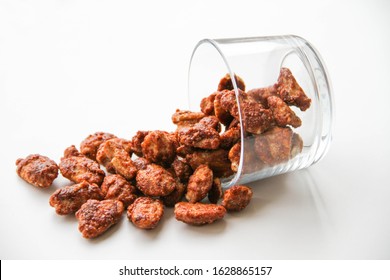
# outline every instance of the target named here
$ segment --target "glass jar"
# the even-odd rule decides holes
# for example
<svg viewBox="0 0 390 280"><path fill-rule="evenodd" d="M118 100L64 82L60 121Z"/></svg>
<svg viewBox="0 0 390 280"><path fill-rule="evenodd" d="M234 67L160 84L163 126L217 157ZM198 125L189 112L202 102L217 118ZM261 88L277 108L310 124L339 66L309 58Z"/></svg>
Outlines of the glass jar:
<svg viewBox="0 0 390 280"><path fill-rule="evenodd" d="M283 173L308 167L323 158L329 147L332 137L333 115L333 99L329 76L320 55L310 43L296 35L279 36L224 39L204 39L197 44L192 54L189 68L188 87L189 109L193 111L199 111L201 101L212 94L217 95L235 93L235 99L238 109L223 107L225 111L231 114L240 128L238 145L227 147L229 151L228 155L235 173L221 180L225 189L233 185L246 183ZM221 98L209 97L209 101L215 106L221 105ZM223 131L233 125L227 121ZM226 87L220 81L225 76ZM207 112L212 115L217 113ZM251 127L254 122L256 127ZM224 101L229 99L225 96Z"/></svg>

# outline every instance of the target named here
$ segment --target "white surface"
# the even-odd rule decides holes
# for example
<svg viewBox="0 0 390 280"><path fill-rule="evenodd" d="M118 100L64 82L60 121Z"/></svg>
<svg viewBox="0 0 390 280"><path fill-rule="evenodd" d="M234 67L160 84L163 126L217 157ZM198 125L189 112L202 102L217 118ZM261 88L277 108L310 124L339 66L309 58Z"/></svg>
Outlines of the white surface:
<svg viewBox="0 0 390 280"><path fill-rule="evenodd" d="M0 129L1 133L0 190L0 259L199 259L329 259L390 259L390 186L388 178L390 163L390 109L389 75L390 49L390 4L384 1L328 1L319 4L312 1L196 1L189 3L181 1L0 1ZM227 216L224 221L204 227L191 227L176 221L170 208L158 228L150 232L135 229L124 217L118 226L96 240L84 240L78 230L75 218L57 216L48 203L49 196L56 189L67 184L67 180L59 178L49 190L39 190L25 183L15 173L15 160L31 153L41 153L58 161L67 146L80 143L90 132L107 131L122 137L130 137L139 129L173 129L169 119L175 109L186 107L186 87L188 64L193 47L199 39L287 34L300 35L313 43L323 56L331 77L336 98L336 122L334 142L328 155L319 163L307 169L253 183L254 199L245 211Z"/></svg>

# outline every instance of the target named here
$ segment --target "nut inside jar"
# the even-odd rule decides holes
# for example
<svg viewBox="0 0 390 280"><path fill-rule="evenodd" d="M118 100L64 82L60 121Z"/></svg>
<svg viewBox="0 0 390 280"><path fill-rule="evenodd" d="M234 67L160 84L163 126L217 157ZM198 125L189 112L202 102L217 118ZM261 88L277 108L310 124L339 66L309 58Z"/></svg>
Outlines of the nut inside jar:
<svg viewBox="0 0 390 280"><path fill-rule="evenodd" d="M278 77L274 84L265 87L246 90L245 78L234 74L235 82L237 86L237 93L234 89L231 77L228 73L222 78L217 86L218 90L201 100L200 105L201 112L207 117L215 116L223 128L219 136L219 145L214 145L212 149L208 148L200 152L199 145L196 152L187 156L190 162L213 165L218 161L223 162L224 152L216 152L220 150L226 151L230 166L229 170L225 170L219 175L227 181L237 172L241 172L241 175L246 175L280 165L289 161L301 153L303 148L303 139L295 130L302 125L302 121L295 111L306 111L311 106L311 100L305 93L289 69L282 66Z"/></svg>

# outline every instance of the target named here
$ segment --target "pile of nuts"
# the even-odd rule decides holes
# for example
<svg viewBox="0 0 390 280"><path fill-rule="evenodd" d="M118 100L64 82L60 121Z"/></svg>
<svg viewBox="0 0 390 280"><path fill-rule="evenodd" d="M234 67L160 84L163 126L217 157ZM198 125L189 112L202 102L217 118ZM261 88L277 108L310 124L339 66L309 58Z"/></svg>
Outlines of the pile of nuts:
<svg viewBox="0 0 390 280"><path fill-rule="evenodd" d="M119 138L110 133L98 132L88 136L81 144L79 150L73 145L67 148L58 165L52 160L44 156L35 154L16 161L18 175L30 184L42 188L50 187L58 175L58 171L74 184L56 190L51 196L49 202L58 215L75 215L79 222L79 229L85 239L97 237L119 221L123 212L127 210L127 218L137 227L143 229L152 229L156 227L164 213L164 207L174 207L174 213L177 220L193 225L209 224L224 217L227 211L241 211L249 204L253 191L247 186L237 185L223 191L220 180L232 175L238 170L241 154L241 133L246 138L253 137L250 155L244 154L245 172L252 172L287 161L301 152L303 145L302 138L291 130L302 123L289 106L296 106L303 111L309 108L311 100L307 97L292 75L289 69L282 67L277 83L269 87L250 90L245 93L245 85L242 79L235 74L234 78L238 88L238 104L231 77L227 75L221 79L217 91L202 100L200 105L201 111L197 112L178 110L172 115L172 121L177 127L174 132L159 131L139 131L129 140ZM107 173L101 167L106 169Z"/></svg>

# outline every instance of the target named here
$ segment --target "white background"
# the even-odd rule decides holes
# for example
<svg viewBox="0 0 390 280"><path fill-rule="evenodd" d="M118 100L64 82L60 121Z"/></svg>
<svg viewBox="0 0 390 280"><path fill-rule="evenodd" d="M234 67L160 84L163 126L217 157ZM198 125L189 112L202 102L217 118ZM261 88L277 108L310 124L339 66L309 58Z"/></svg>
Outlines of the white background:
<svg viewBox="0 0 390 280"><path fill-rule="evenodd" d="M389 181L390 159L390 95L388 82L390 75L390 5L387 1L161 1L0 1L0 212L0 259L390 259L390 185ZM34 153L44 154L58 162L64 149L72 144L78 145L87 135L96 131L107 131L128 139L139 129L174 129L169 119L175 108L186 108L186 87L189 59L194 46L200 39L271 35L295 34L306 38L320 51L329 71L336 99L336 116L334 140L327 156L319 163L305 170L278 176L250 184L254 190L254 199L245 211L227 216L224 221L203 227L192 227L174 220L172 209L168 209L160 225L153 231L138 230L124 217L117 226L98 239L86 240L81 237L74 217L58 217L48 203L50 193L70 182L60 177L49 190L39 190L21 180L15 173L15 159Z"/></svg>

